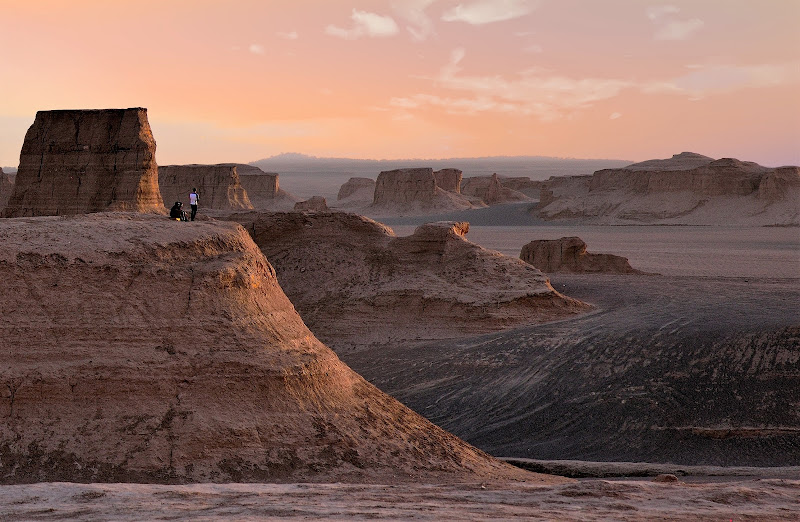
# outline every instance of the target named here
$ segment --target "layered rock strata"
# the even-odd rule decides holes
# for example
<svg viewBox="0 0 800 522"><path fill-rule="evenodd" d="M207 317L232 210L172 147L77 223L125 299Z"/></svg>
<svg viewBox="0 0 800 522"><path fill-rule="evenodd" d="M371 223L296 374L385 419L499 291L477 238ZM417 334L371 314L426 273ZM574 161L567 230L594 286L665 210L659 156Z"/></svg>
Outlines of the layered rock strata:
<svg viewBox="0 0 800 522"><path fill-rule="evenodd" d="M524 477L520 471L499 462L431 424L355 374L310 333L279 286L273 269L244 230L234 223L207 221L188 226L159 216L119 213L72 217L26 218L0 221L0 309L0 415L1 483L55 482L317 482L476 481ZM318 286L312 276L307 286Z"/></svg>
<svg viewBox="0 0 800 522"><path fill-rule="evenodd" d="M229 210L250 209L254 208L247 193L241 184L236 166L222 165L178 165L162 166L158 167L159 177L159 187L163 200L170 206L178 200L188 207L190 193L193 188L197 190L202 208Z"/></svg>
<svg viewBox="0 0 800 522"><path fill-rule="evenodd" d="M369 213L374 215L389 214L415 214L442 211L467 209L475 206L470 200L457 193L446 190L437 185L436 177L432 168L407 168L381 172L377 178L372 205L368 209Z"/></svg>
<svg viewBox="0 0 800 522"><path fill-rule="evenodd" d="M306 211L323 212L328 211L327 203L324 197L318 196L314 196L306 201L302 201L295 203L294 208L295 211Z"/></svg>
<svg viewBox="0 0 800 522"><path fill-rule="evenodd" d="M225 218L241 223L272 262L282 286L310 329L336 350L414 340L449 338L494 331L510 327L566 317L587 310L588 305L561 295L553 289L540 271L522 261L485 249L464 239L469 224L445 222L420 226L410 237L396 237L390 228L362 216L336 212L311 214L293 213L236 213Z"/></svg>
<svg viewBox="0 0 800 522"><path fill-rule="evenodd" d="M681 153L668 160L653 160L631 165L621 169L608 169L597 171L593 175L564 178L551 178L543 184L536 214L543 219L569 219L595 223L729 224L754 225L800 225L800 167L769 168L750 162L743 162L729 157L717 160L692 153Z"/></svg>
<svg viewBox="0 0 800 522"><path fill-rule="evenodd" d="M112 210L147 212L165 212L158 186L158 175L155 157L156 146L144 108L123 109L39 111L24 140L14 190L3 213L5 217L56 215L69 215Z"/></svg>
<svg viewBox="0 0 800 522"><path fill-rule="evenodd" d="M447 168L433 172L437 186L449 192L460 193L460 187L463 177L462 171L454 168Z"/></svg>
<svg viewBox="0 0 800 522"><path fill-rule="evenodd" d="M615 255L590 253L586 252L586 243L578 237L563 237L556 240L535 240L523 246L519 258L546 273L555 273L559 272L572 273L617 273L622 274L643 273L632 268L627 258Z"/></svg>

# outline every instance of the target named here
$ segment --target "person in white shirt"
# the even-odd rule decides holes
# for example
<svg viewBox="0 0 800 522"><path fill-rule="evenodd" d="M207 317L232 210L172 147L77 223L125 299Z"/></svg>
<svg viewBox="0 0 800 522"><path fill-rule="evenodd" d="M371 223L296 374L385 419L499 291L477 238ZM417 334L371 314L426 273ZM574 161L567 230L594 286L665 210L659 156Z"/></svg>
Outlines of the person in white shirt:
<svg viewBox="0 0 800 522"><path fill-rule="evenodd" d="M199 197L196 192L196 188L193 188L189 196L191 211L191 221L194 221L197 212L198 206Z"/></svg>

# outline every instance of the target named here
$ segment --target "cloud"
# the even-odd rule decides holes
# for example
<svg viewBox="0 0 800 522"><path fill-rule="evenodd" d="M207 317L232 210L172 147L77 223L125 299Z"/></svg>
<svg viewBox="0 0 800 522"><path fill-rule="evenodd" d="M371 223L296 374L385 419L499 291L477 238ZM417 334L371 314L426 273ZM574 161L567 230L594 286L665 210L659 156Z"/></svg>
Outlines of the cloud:
<svg viewBox="0 0 800 522"><path fill-rule="evenodd" d="M728 92L749 88L763 88L784 85L800 84L800 62L787 62L789 63L748 65L714 65L699 68L695 66L690 73L667 81L650 83L642 88L643 92L650 93L669 93L684 94L696 99L713 94Z"/></svg>
<svg viewBox="0 0 800 522"><path fill-rule="evenodd" d="M614 120L619 118L623 115L622 114L618 112L613 112L609 117L610 120Z"/></svg>
<svg viewBox="0 0 800 522"><path fill-rule="evenodd" d="M265 48L263 45L259 44L251 44L248 49L251 53L260 55L264 55L265 53Z"/></svg>
<svg viewBox="0 0 800 522"><path fill-rule="evenodd" d="M661 6L655 6L647 8L646 12L648 19L655 21L667 14L677 14L680 10L679 8L671 5L663 5Z"/></svg>
<svg viewBox="0 0 800 522"><path fill-rule="evenodd" d="M478 0L467 4L459 4L443 13L441 19L448 22L459 21L474 25L480 25L519 18L530 13L538 6L538 2L531 0Z"/></svg>
<svg viewBox="0 0 800 522"><path fill-rule="evenodd" d="M276 35L277 37L289 40L296 40L299 38L299 34L295 31L290 31L292 32L277 32Z"/></svg>
<svg viewBox="0 0 800 522"><path fill-rule="evenodd" d="M326 26L325 33L329 35L349 40L354 40L364 36L373 37L386 37L396 35L399 31L399 27L393 18L363 11L353 9L351 16L354 25L349 29L345 29L332 25Z"/></svg>
<svg viewBox="0 0 800 522"><path fill-rule="evenodd" d="M424 11L437 0L394 0L391 4L394 11L398 16L406 20L409 24L405 27L415 41L423 41L435 33L435 29L432 20Z"/></svg>
<svg viewBox="0 0 800 522"><path fill-rule="evenodd" d="M517 78L509 80L500 76L467 76L461 74L462 68L460 64L467 54L461 47L453 50L449 62L442 67L438 75L431 79L436 87L453 91L454 95L445 96L423 93L405 97L397 97L390 100L391 106L408 110L429 106L439 107L452 114L472 115L491 111L535 116L545 121L552 121L576 110L590 106L594 102L617 96L621 90L634 85L624 80L593 78L575 79L550 73L540 69L531 69L518 73Z"/></svg>
<svg viewBox="0 0 800 522"><path fill-rule="evenodd" d="M654 40L677 41L686 40L690 35L705 26L703 20L696 18L685 20L680 20L675 17L680 11L680 8L670 5L663 5L647 8L646 13L647 17L658 27L654 35Z"/></svg>
<svg viewBox="0 0 800 522"><path fill-rule="evenodd" d="M692 34L704 26L704 22L696 18L685 20L686 21L672 21L665 24L655 33L654 38L657 40L685 40Z"/></svg>

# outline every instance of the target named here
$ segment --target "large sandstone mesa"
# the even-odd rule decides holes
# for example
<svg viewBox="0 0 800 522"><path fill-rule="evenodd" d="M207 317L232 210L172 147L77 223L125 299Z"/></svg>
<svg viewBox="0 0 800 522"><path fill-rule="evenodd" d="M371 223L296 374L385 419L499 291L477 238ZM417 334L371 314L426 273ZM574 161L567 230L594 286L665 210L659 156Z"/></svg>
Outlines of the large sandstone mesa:
<svg viewBox="0 0 800 522"><path fill-rule="evenodd" d="M491 176L478 176L466 178L463 183L462 188L462 194L479 199L488 205L491 205L514 202L530 201L532 198L506 184L530 189L529 184L524 182L524 180L533 183L529 178L513 178L510 180L500 178L496 173Z"/></svg>
<svg viewBox="0 0 800 522"><path fill-rule="evenodd" d="M207 221L188 226L151 215L118 213L71 217L24 218L0 221L0 385L0 462L2 483L67 481L82 482L315 482L476 481L524 476L435 426L380 391L352 371L310 333L280 288L273 269L244 230L234 223Z"/></svg>
<svg viewBox="0 0 800 522"><path fill-rule="evenodd" d="M254 208L245 190L241 185L236 166L226 165L179 165L159 166L158 171L159 187L162 197L166 204L171 206L174 202L179 201L188 207L190 193L193 188L197 189L200 200L198 205L205 209L236 210Z"/></svg>
<svg viewBox="0 0 800 522"><path fill-rule="evenodd" d="M438 186L433 169L429 168L406 168L381 172L377 178L372 205L368 209L369 213L375 215L389 214L404 215L467 209L475 206L469 199L455 192L446 190ZM441 175L443 180L448 176Z"/></svg>
<svg viewBox="0 0 800 522"><path fill-rule="evenodd" d="M256 166L236 163L225 163L224 165L236 167L240 182L244 188L254 208L265 210L291 210L299 199L279 187L279 173L265 172Z"/></svg>
<svg viewBox="0 0 800 522"><path fill-rule="evenodd" d="M1 213L8 201L14 189L14 183L9 175L0 168L0 213Z"/></svg>
<svg viewBox="0 0 800 522"><path fill-rule="evenodd" d="M563 237L556 240L535 240L523 246L519 258L546 273L555 273L559 272L572 273L615 273L626 274L643 273L631 267L627 258L615 255L590 253L586 252L586 243L578 237Z"/></svg>
<svg viewBox="0 0 800 522"><path fill-rule="evenodd" d="M751 162L743 162L732 158L714 159L692 153L681 153L668 160L652 160L631 165L621 169L608 169L597 171L593 175L564 178L552 177L542 185L537 215L545 219L570 219L599 224L641 223L692 224L800 225L800 167L767 168Z"/></svg>
<svg viewBox="0 0 800 522"><path fill-rule="evenodd" d="M123 109L39 111L24 140L14 191L3 213L4 217L55 215L69 215L112 210L161 213L165 211L158 185L158 175L155 157L156 146L144 108Z"/></svg>
<svg viewBox="0 0 800 522"><path fill-rule="evenodd" d="M588 310L588 305L561 295L554 290L541 272L520 260L487 250L464 239L469 224L445 222L422 225L409 237L396 237L391 229L368 218L340 212L308 214L296 213L251 213L235 213L225 218L241 223L275 267L281 285L309 327L318 337L336 350L428 339L452 338L567 317Z"/></svg>

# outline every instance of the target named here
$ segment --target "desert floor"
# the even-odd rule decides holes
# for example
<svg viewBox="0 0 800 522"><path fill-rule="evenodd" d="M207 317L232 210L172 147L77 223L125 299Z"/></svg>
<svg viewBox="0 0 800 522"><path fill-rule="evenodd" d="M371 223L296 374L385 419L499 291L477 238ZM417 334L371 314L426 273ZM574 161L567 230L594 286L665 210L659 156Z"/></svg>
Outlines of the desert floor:
<svg viewBox="0 0 800 522"><path fill-rule="evenodd" d="M558 486L494 485L431 485L257 484L202 484L192 485L90 484L57 483L9 486L0 487L0 520L79 520L277 520L295 518L315 520L393 519L398 520L620 520L759 520L796 520L800 509L800 480L768 479L764 480L695 484L676 482L586 480Z"/></svg>

